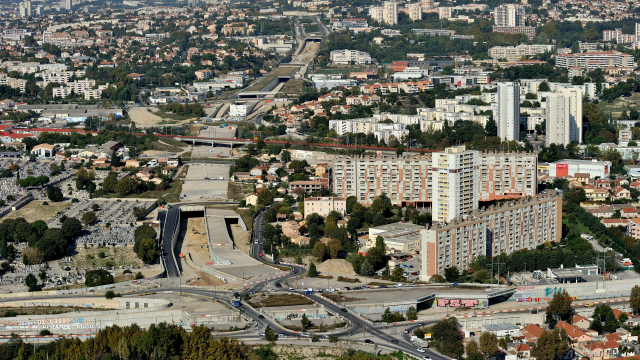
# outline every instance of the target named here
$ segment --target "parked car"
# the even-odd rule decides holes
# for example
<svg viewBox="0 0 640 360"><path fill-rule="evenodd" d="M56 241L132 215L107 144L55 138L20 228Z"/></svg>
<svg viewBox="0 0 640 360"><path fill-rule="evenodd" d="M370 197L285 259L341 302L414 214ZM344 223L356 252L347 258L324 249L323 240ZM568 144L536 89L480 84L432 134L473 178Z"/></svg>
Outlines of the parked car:
<svg viewBox="0 0 640 360"><path fill-rule="evenodd" d="M365 346L367 344L374 344L374 342L370 339L366 339L364 342Z"/></svg>

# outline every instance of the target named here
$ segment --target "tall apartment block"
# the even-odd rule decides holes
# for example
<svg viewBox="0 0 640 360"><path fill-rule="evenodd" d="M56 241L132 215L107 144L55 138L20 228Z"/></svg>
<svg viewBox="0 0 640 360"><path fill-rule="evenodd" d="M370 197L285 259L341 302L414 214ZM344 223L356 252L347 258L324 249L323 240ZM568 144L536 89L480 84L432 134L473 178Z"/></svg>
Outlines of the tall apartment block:
<svg viewBox="0 0 640 360"><path fill-rule="evenodd" d="M467 214L478 208L479 194L478 169L479 151L467 150L465 146L457 146L444 149L445 151L432 154L432 216L433 222L448 222L461 215Z"/></svg>
<svg viewBox="0 0 640 360"><path fill-rule="evenodd" d="M498 6L495 9L495 25L499 27L508 27L525 26L525 11L523 6L512 4L506 4L508 5Z"/></svg>
<svg viewBox="0 0 640 360"><path fill-rule="evenodd" d="M423 19L422 18L422 8L421 3L417 3L407 4L406 6L408 11L409 17L409 18L414 21Z"/></svg>
<svg viewBox="0 0 640 360"><path fill-rule="evenodd" d="M447 267L456 266L460 269L467 269L469 263L482 254L491 257L504 253L508 254L525 249L533 249L547 241L561 241L562 195L554 192L515 201L497 206L493 205L485 210L475 210L470 215L455 219L445 224L434 224L428 229L421 230L420 279L427 282L432 275L442 274Z"/></svg>
<svg viewBox="0 0 640 360"><path fill-rule="evenodd" d="M512 4L508 4L506 5L495 7L494 16L495 26L493 26L493 32L512 33L521 33L526 35L531 41L535 35L535 27L525 26L525 10L523 6Z"/></svg>
<svg viewBox="0 0 640 360"><path fill-rule="evenodd" d="M430 201L431 184L430 172L432 161L431 156L420 156L409 158L387 156L383 157L371 157L359 158L351 157L339 158L334 161L334 193L344 198L355 195L359 203L367 205L371 204L375 198L383 193L388 196L392 204L403 206L412 205L416 207L425 207Z"/></svg>
<svg viewBox="0 0 640 360"><path fill-rule="evenodd" d="M502 140L509 141L519 141L520 121L520 85L516 82L501 82L497 84L498 93L497 98L497 119L498 135Z"/></svg>
<svg viewBox="0 0 640 360"><path fill-rule="evenodd" d="M377 7L370 7L369 10L369 15L371 19L379 23L385 22L384 21L384 11L383 7L379 6Z"/></svg>
<svg viewBox="0 0 640 360"><path fill-rule="evenodd" d="M383 22L389 25L396 25L398 22L398 3L394 1L388 1L383 3Z"/></svg>
<svg viewBox="0 0 640 360"><path fill-rule="evenodd" d="M546 136L545 143L548 147L551 143L567 145L574 141L582 144L582 103L583 93L581 88L573 87L560 89L560 92L552 93L548 93L546 101Z"/></svg>
<svg viewBox="0 0 640 360"><path fill-rule="evenodd" d="M514 152L510 153L500 152L484 152L479 154L479 201L488 201L513 198L518 198L536 195L537 179L537 154L534 152Z"/></svg>

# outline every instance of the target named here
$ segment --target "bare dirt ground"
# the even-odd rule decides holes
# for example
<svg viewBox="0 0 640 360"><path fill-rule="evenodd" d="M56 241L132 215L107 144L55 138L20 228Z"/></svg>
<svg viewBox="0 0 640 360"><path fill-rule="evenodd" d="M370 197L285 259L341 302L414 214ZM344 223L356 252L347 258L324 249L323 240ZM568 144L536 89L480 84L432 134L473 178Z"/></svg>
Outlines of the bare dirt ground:
<svg viewBox="0 0 640 360"><path fill-rule="evenodd" d="M201 271L197 271L198 276L192 279L188 282L192 285L197 286L208 286L223 285L227 284L227 283L207 273Z"/></svg>
<svg viewBox="0 0 640 360"><path fill-rule="evenodd" d="M310 63L314 58L319 48L319 43L311 42L312 43L307 42L304 46L305 46L298 56L292 56L292 62L297 63Z"/></svg>
<svg viewBox="0 0 640 360"><path fill-rule="evenodd" d="M231 227L233 239L237 248L249 256L250 248L250 234L248 231L244 231L238 224L232 224Z"/></svg>
<svg viewBox="0 0 640 360"><path fill-rule="evenodd" d="M76 249L76 254L71 255L71 263L68 267L75 268L89 269L102 268L112 266L119 270L121 267L130 268L132 272L136 273L140 270L146 276L154 274L159 271L152 268L145 268L143 261L139 259L133 251L133 246L125 247L114 247L110 246L100 247L91 247L85 248L79 245ZM100 258L100 252L104 252L105 258ZM58 263L63 268L65 267Z"/></svg>
<svg viewBox="0 0 640 360"><path fill-rule="evenodd" d="M211 261L209 254L205 223L203 216L198 218L188 218L185 230L186 230L183 242L182 241L181 253L186 256L190 255L193 262L198 266L200 266ZM193 233L194 229L197 233Z"/></svg>
<svg viewBox="0 0 640 360"><path fill-rule="evenodd" d="M152 112L146 111L150 108L134 107L127 111L130 117L133 122L138 126L144 127L157 125L159 123L163 120L160 116L156 115ZM158 109L152 108L153 111Z"/></svg>
<svg viewBox="0 0 640 360"><path fill-rule="evenodd" d="M43 206L43 201L33 201L18 210L11 212L2 218L2 220L19 218L20 217L25 218L26 221L30 223L40 219L47 222L57 213L66 209L70 206L71 202L62 202L56 203L48 201L49 205Z"/></svg>
<svg viewBox="0 0 640 360"><path fill-rule="evenodd" d="M163 155L167 152L164 151L154 150L146 150L141 153L144 155L151 156L151 157L159 155Z"/></svg>
<svg viewBox="0 0 640 360"><path fill-rule="evenodd" d="M321 272L335 273L339 274L352 275L356 275L351 264L347 261L343 259L333 259L331 260L327 260L321 264L317 266L317 270Z"/></svg>

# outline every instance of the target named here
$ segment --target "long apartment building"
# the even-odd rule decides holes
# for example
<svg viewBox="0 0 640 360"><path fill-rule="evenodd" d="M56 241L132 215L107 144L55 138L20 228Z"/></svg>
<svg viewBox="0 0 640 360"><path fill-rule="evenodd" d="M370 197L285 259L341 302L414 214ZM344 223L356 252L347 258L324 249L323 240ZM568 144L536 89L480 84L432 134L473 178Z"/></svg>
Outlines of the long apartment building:
<svg viewBox="0 0 640 360"><path fill-rule="evenodd" d="M9 77L6 73L0 73L0 85L3 85L8 86L14 89L19 89L22 94L25 90L27 85L27 80L22 79L18 79Z"/></svg>
<svg viewBox="0 0 640 360"><path fill-rule="evenodd" d="M360 204L370 205L376 197L384 193L389 197L391 203L403 206L412 205L416 207L424 207L430 200L430 181L431 156L417 156L413 158L389 156L356 158L352 157L339 158L334 161L334 193L344 198L355 196Z"/></svg>
<svg viewBox="0 0 640 360"><path fill-rule="evenodd" d="M527 249L533 249L547 241L559 241L561 237L561 229L562 195L554 192L502 204L498 206L493 205L483 210L475 210L469 215L444 223L433 224L430 228L421 231L420 274L421 280L428 281L431 276L438 274L443 275L445 268L455 266L459 269L467 269L469 263L482 254L491 257L504 253L508 254Z"/></svg>
<svg viewBox="0 0 640 360"><path fill-rule="evenodd" d="M461 146L423 156L410 157L368 157L364 158L344 157L335 160L333 178L334 192L341 197L356 196L359 203L370 205L377 195L385 193L393 204L404 206L409 205L420 207L433 205L434 221L448 221L478 208L478 201L486 201L535 196L537 183L537 155L529 152L481 152L465 149ZM435 217L436 213L442 213L442 217Z"/></svg>
<svg viewBox="0 0 640 360"><path fill-rule="evenodd" d="M36 74L36 76L42 77L43 80L35 83L42 89L46 87L50 83L55 83L66 84L70 81L71 77L76 76L77 78L81 78L85 76L86 72L85 70L70 71L64 70L62 71L47 71Z"/></svg>
<svg viewBox="0 0 640 360"><path fill-rule="evenodd" d="M491 47L488 52L489 56L494 59L507 59L507 61L516 61L520 60L524 56L533 56L547 52L553 52L555 48L555 45L542 45L538 44L530 45L521 44L516 46L499 46Z"/></svg>
<svg viewBox="0 0 640 360"><path fill-rule="evenodd" d="M556 57L556 66L561 67L568 68L576 66L589 69L606 68L610 66L617 67L635 67L634 56L616 51L589 51L584 53L572 54L561 54Z"/></svg>

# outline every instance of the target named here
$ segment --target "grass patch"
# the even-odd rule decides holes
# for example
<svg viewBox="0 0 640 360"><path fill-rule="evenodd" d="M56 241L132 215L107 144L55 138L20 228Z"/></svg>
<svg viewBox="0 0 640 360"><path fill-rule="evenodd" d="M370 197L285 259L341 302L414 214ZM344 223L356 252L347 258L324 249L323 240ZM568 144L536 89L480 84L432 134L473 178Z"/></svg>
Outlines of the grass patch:
<svg viewBox="0 0 640 360"><path fill-rule="evenodd" d="M376 282L369 282L368 284L374 286L387 285L391 285L394 283L390 283Z"/></svg>
<svg viewBox="0 0 640 360"><path fill-rule="evenodd" d="M251 296L249 303L253 308L268 307L290 306L293 305L307 305L314 304L313 301L305 297L293 294L277 294L277 295L261 293Z"/></svg>
<svg viewBox="0 0 640 360"><path fill-rule="evenodd" d="M180 121L198 119L198 117L196 116L185 116L164 111L160 109L156 110L158 111L152 112L156 115L162 118L163 119L167 119L169 120L164 120L158 124L162 125L166 125L175 124Z"/></svg>
<svg viewBox="0 0 640 360"><path fill-rule="evenodd" d="M190 165L184 165L182 168L181 172L178 175L179 178L185 178L188 172L189 166ZM189 153L190 155L190 152Z"/></svg>
<svg viewBox="0 0 640 360"><path fill-rule="evenodd" d="M339 281L351 283L360 283L360 280L357 278L351 278L340 276L336 279Z"/></svg>
<svg viewBox="0 0 640 360"><path fill-rule="evenodd" d="M255 84L245 90L248 91L257 91L261 90L265 87L274 79L279 76L290 76L297 71L300 67L288 66L279 66L273 70L262 79Z"/></svg>
<svg viewBox="0 0 640 360"><path fill-rule="evenodd" d="M179 196L182 190L183 180L178 179L172 182L167 190L161 191L149 191L139 194L135 193L125 196L125 198L144 198L155 199L162 198L168 202L179 202ZM101 197L104 198L120 198L123 197L116 193L112 193Z"/></svg>
<svg viewBox="0 0 640 360"><path fill-rule="evenodd" d="M13 219L21 217L31 223L37 220L42 220L46 222L58 213L65 210L70 206L71 202L55 202L47 201L49 205L43 206L43 201L33 201L18 210L9 212L7 215L2 218L3 220L8 219Z"/></svg>
<svg viewBox="0 0 640 360"><path fill-rule="evenodd" d="M577 219L576 220L575 224L571 224L571 226L580 234L590 234L591 232L588 227L583 224ZM563 216L562 222L564 225L570 225L570 224L568 224L568 220L564 217Z"/></svg>
<svg viewBox="0 0 640 360"><path fill-rule="evenodd" d="M340 294L336 294L330 293L332 294L324 294L323 296L335 302L350 302L367 300L363 298L359 298L343 296Z"/></svg>
<svg viewBox="0 0 640 360"><path fill-rule="evenodd" d="M321 332L328 331L335 329L342 328L346 326L346 322L342 322L329 325L323 325L321 329L318 325L314 324L312 319L312 322L310 326L305 330L303 330L301 326L291 325L284 325L283 327L293 331L298 331L300 332L308 330L317 330Z"/></svg>
<svg viewBox="0 0 640 360"><path fill-rule="evenodd" d="M318 275L317 278L324 279L333 279L333 276L329 275Z"/></svg>
<svg viewBox="0 0 640 360"><path fill-rule="evenodd" d="M228 183L227 198L237 200L235 201L240 201L244 199L244 197L252 193L253 191L253 184L236 183L236 182L230 180Z"/></svg>
<svg viewBox="0 0 640 360"><path fill-rule="evenodd" d="M292 79L288 81L287 81L280 91L279 93L300 93L304 92L306 87L305 85L305 81L301 79Z"/></svg>
<svg viewBox="0 0 640 360"><path fill-rule="evenodd" d="M307 24L304 24L303 26L305 34L306 33L319 33L320 31L320 30L319 26L315 23L311 23Z"/></svg>

